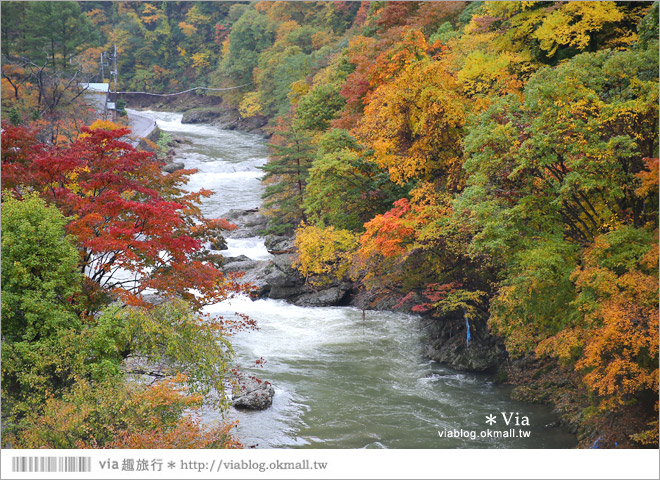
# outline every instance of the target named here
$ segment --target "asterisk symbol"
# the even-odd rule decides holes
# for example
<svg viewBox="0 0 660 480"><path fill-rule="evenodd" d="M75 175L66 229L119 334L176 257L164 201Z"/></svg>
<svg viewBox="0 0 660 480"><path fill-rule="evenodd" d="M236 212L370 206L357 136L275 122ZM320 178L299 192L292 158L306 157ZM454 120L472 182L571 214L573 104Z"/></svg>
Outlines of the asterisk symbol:
<svg viewBox="0 0 660 480"><path fill-rule="evenodd" d="M168 461L168 468L173 469L175 468L176 464L174 461L170 461L169 463Z"/></svg>
<svg viewBox="0 0 660 480"><path fill-rule="evenodd" d="M486 416L486 423L489 423L487 424L492 425L496 423L496 419L495 415L491 414L490 414Z"/></svg>

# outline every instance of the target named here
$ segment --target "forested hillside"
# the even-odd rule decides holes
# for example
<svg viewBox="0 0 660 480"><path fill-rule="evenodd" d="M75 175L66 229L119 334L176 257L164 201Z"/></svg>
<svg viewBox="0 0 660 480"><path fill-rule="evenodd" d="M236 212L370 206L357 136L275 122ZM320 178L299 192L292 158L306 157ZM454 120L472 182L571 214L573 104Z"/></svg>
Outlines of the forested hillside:
<svg viewBox="0 0 660 480"><path fill-rule="evenodd" d="M465 338L467 328L491 332L503 339L510 359L538 359L535 379L522 378L526 400L580 405L577 417L588 444L601 437L601 446L658 446L658 2L240 2L2 2L3 189L25 199L32 213L50 218L52 246L75 265L73 246L60 234L69 216L68 230L83 253L93 251L99 238L71 204L71 195L90 200L75 180L94 182L96 171L81 163L57 173L60 189L51 189L54 174L45 163L39 174L22 168L49 155L72 159L77 151L110 141L91 130L86 138L28 155L38 136L30 127L71 121L77 81L102 81L98 59L117 45L118 90L169 93L197 86L237 89L202 93L247 118L261 114L269 119L271 157L265 169L265 204L270 233L295 235L299 270L313 286L346 278L375 298L406 303ZM8 193L3 202L3 338L15 343L26 359L36 341L51 337L42 332L20 340L6 312L16 311L6 291L5 244L21 231L13 225L15 202ZM3 343L3 398L32 381L15 375L24 367L5 364L7 343ZM72 280L62 276L47 288L54 303L74 295L97 295L95 289L69 292ZM177 187L155 177L144 167L144 187L160 191L163 209ZM92 308L74 303L46 323L56 326L64 314L82 319ZM21 419L33 399L20 397L12 414ZM180 238L169 231L156 234L174 251ZM81 322L70 335L111 325ZM35 191L63 214L24 192ZM49 393L39 378L40 400ZM86 393L73 389L73 399Z"/></svg>

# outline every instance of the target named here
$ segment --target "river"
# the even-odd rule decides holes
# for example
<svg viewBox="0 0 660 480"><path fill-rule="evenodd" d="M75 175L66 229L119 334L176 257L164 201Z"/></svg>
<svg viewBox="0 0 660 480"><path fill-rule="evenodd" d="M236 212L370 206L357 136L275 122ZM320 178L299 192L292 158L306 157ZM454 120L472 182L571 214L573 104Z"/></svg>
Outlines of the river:
<svg viewBox="0 0 660 480"><path fill-rule="evenodd" d="M456 371L425 359L422 353L422 335L418 317L399 313L368 311L364 320L360 310L348 307L311 308L294 306L281 301L240 298L207 307L209 314L247 313L258 322L259 330L239 333L232 339L238 363L246 371L272 383L276 391L272 407L264 411L240 412L232 409L228 416L239 420L238 435L245 444L261 448L567 448L575 446L575 438L560 428L547 428L558 419L548 407L517 402L510 399L511 387L494 384L489 376ZM261 202L260 166L266 162L267 149L261 135L219 129L213 126L181 124L181 114L147 111L141 113L157 120L160 129L192 142L178 147L177 160L199 172L191 176L188 189L211 189L215 193L204 202L203 211L208 217L220 217L231 209L257 208ZM262 259L270 257L260 238L230 240L227 254ZM266 364L262 368L249 367L262 356ZM214 411L206 411L205 420L219 418Z"/></svg>

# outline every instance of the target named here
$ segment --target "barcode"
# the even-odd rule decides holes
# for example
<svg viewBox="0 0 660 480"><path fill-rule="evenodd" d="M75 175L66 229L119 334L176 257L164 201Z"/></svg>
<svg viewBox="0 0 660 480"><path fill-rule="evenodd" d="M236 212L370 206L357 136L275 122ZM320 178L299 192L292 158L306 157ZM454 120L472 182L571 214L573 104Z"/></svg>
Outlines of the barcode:
<svg viewBox="0 0 660 480"><path fill-rule="evenodd" d="M91 457L65 457L43 456L21 456L12 458L12 472L91 472Z"/></svg>

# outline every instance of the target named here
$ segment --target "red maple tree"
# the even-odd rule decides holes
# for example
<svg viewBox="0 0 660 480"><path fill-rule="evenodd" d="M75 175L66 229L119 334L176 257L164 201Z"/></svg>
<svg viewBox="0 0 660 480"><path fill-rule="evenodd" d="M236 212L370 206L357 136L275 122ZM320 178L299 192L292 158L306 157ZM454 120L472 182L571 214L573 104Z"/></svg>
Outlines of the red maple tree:
<svg viewBox="0 0 660 480"><path fill-rule="evenodd" d="M2 188L19 197L29 191L39 192L41 196L58 207L70 220L66 229L76 240L81 253L80 267L95 288L112 292L130 303L139 303L143 292L150 291L167 296L177 295L199 307L222 300L246 288L233 277L224 275L210 260L204 246L208 242L214 242L222 230L236 228L224 219L205 219L199 208L200 200L212 193L206 190L189 192L182 189L193 170L182 170L169 174L161 172L162 164L148 152L139 151L121 139L130 131L126 128L110 129L84 127L78 138L66 145L49 145L37 142L35 132L28 127L2 125Z"/></svg>

